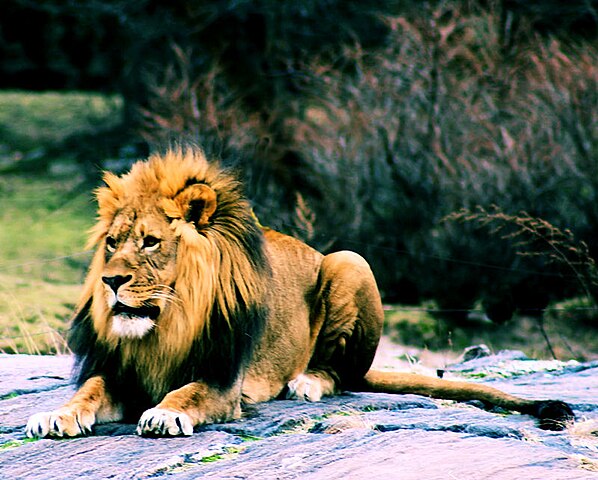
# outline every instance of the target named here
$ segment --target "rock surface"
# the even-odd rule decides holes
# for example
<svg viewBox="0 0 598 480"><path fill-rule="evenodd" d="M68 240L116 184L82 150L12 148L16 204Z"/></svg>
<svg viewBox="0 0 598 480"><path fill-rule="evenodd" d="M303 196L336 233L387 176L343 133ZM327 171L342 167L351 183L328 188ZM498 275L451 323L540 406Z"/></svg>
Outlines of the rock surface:
<svg viewBox="0 0 598 480"><path fill-rule="evenodd" d="M241 421L203 427L191 437L166 439L141 438L134 434L135 425L113 424L98 426L91 437L63 440L27 440L24 435L24 425L31 414L56 408L65 402L73 392L68 380L72 363L71 357L0 356L0 477L13 479L138 478L170 477L176 479L208 478L229 479L367 479L371 478L406 479L563 479L598 479L598 363L540 362L527 359L517 351L498 354L451 366L446 377L461 376L486 383L518 395L531 398L559 398L572 404L577 417L577 422L564 432L548 432L538 429L533 418L523 415L486 412L474 406L407 395L349 393L312 404L293 401L274 401L249 408Z"/></svg>

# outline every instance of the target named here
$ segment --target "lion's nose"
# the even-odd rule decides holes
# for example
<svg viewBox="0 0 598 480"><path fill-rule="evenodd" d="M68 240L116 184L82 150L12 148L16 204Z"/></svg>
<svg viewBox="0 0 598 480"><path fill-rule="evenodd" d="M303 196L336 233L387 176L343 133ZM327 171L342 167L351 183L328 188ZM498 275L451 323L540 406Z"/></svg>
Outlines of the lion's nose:
<svg viewBox="0 0 598 480"><path fill-rule="evenodd" d="M113 276L102 276L102 281L106 284L117 294L119 287L123 285L132 280L132 275L117 275Z"/></svg>

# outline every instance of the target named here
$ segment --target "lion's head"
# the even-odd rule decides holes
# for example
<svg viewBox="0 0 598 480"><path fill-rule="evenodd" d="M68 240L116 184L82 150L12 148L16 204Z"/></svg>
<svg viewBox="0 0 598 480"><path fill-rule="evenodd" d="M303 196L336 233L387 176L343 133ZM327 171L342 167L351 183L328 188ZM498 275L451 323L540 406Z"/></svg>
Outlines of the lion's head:
<svg viewBox="0 0 598 480"><path fill-rule="evenodd" d="M183 354L199 336L209 331L215 314L225 325L243 309L263 302L268 267L263 250L262 234L248 203L242 196L238 182L216 164L208 162L200 150L190 147L178 147L134 165L130 172L120 177L109 173L104 176L105 186L97 189L99 223L94 228L88 245L97 248L86 282L79 310L87 308L99 341L113 348L150 339L164 348L176 349Z"/></svg>

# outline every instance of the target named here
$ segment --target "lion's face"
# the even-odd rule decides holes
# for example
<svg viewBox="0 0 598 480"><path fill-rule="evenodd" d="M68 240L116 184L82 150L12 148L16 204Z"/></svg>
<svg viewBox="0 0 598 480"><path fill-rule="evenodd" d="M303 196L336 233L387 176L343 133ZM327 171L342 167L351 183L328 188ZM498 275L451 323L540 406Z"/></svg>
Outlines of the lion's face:
<svg viewBox="0 0 598 480"><path fill-rule="evenodd" d="M111 315L111 331L113 335L126 338L141 338L153 329L160 316L174 297L174 286L176 278L176 263L177 239L164 213L155 208L137 209L130 207L122 210L116 215L107 233L104 243L104 256L105 262L101 277L104 302Z"/></svg>
<svg viewBox="0 0 598 480"><path fill-rule="evenodd" d="M210 164L200 152L191 149L171 151L134 164L129 173L119 176L107 172L104 177L105 185L95 190L98 201L98 221L92 230L88 246L97 248L86 280L78 311L88 312L99 340L112 349L121 345L130 352L143 344L164 345L167 349L177 344L177 351L185 352L217 315L226 326L239 310L256 303L265 293L265 283L269 270L263 249L263 235L252 214L250 206L243 197L237 180L215 164Z"/></svg>

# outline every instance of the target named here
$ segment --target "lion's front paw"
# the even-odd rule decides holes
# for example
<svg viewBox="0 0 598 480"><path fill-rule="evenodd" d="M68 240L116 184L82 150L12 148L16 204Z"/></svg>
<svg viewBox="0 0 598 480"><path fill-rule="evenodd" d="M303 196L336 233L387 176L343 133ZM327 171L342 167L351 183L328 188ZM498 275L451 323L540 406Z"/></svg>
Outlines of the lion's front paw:
<svg viewBox="0 0 598 480"><path fill-rule="evenodd" d="M143 413L137 425L137 434L145 436L178 436L180 435L189 436L193 434L193 425L191 420L187 414L181 412L177 412L161 408L151 408Z"/></svg>
<svg viewBox="0 0 598 480"><path fill-rule="evenodd" d="M66 408L53 411L36 414L30 417L26 427L26 435L31 438L37 437L41 438L46 437L73 437L90 434L95 420L95 415L89 412L67 409Z"/></svg>

